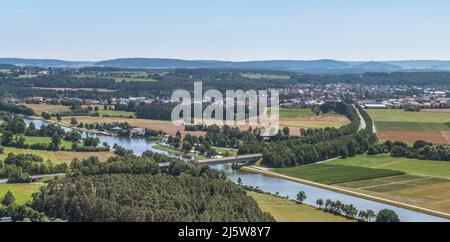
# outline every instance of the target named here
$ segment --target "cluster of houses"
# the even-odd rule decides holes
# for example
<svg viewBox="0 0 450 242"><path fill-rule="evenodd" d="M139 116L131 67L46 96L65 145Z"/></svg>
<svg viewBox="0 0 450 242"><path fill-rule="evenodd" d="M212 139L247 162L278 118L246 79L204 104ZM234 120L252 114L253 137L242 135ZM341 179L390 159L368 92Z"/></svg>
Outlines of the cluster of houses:
<svg viewBox="0 0 450 242"><path fill-rule="evenodd" d="M431 109L450 108L450 100L447 96L450 90L438 90L430 88L421 89L417 87L416 90L421 94L406 96L408 95L402 95L412 88L411 87L391 86L367 86L347 84L330 84L324 85L284 88L279 90L280 94L283 98L280 102L280 107L294 107L317 106L321 105L325 102L330 101L340 101L343 96L346 95L358 100L360 106L367 108L385 109L392 108L397 108L397 109L413 107L416 108ZM370 96L374 97L381 96L386 96L389 98L379 98L375 99L367 98ZM377 95L379 93L383 95Z"/></svg>
<svg viewBox="0 0 450 242"><path fill-rule="evenodd" d="M108 100L85 99L75 98L47 98L40 96L34 96L23 99L19 99L11 98L5 101L11 102L22 103L22 102L27 103L32 103L37 104L42 103L55 104L59 104L65 101L76 101L84 105L126 105L131 102L149 104L155 102L170 103L171 101L170 99L158 98L154 99L143 97L116 98L112 98Z"/></svg>
<svg viewBox="0 0 450 242"><path fill-rule="evenodd" d="M405 97L393 99L389 99L381 101L365 100L359 102L359 105L365 108L374 109L399 109L411 107L426 109L435 109L450 108L450 98L447 98L446 92L437 92L432 92L426 93L422 96L417 96Z"/></svg>
<svg viewBox="0 0 450 242"><path fill-rule="evenodd" d="M280 100L280 107L296 107L315 106L319 106L323 104L328 101L340 101L342 93L354 94L354 91L349 89L346 84L328 84L330 85L316 86L294 87L282 89L279 90L281 96L290 97Z"/></svg>

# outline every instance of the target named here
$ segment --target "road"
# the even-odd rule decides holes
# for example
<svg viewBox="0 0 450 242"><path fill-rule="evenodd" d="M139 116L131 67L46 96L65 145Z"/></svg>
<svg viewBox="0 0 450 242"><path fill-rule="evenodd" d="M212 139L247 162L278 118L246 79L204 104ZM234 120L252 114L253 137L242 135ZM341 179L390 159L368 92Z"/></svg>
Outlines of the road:
<svg viewBox="0 0 450 242"><path fill-rule="evenodd" d="M39 175L35 175L30 177L34 180L37 179L39 179L47 177L60 176L64 176L67 174L63 173L57 173L59 174L55 174ZM8 182L8 179L0 179L0 184L3 184Z"/></svg>
<svg viewBox="0 0 450 242"><path fill-rule="evenodd" d="M360 119L360 126L358 130L359 131L365 129L367 126L366 122L363 117L359 111L358 107L357 109L356 106L353 104L352 103L353 109L354 107Z"/></svg>

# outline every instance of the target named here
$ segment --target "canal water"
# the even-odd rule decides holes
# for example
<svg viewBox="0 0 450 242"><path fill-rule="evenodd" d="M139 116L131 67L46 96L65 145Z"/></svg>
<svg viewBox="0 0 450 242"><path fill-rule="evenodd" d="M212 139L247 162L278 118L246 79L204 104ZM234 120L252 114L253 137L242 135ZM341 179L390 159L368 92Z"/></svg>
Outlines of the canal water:
<svg viewBox="0 0 450 242"><path fill-rule="evenodd" d="M343 194L283 179L268 176L256 173L251 173L240 171L233 171L230 166L222 165L210 165L211 168L225 171L227 175L228 179L236 183L240 177L243 184L249 186L257 187L262 190L274 194L278 193L281 196L286 196L292 199L296 199L296 196L299 191L303 191L307 194L306 204L314 205L318 199L338 201L347 204L353 204L359 210L366 210L370 209L377 212L383 209L390 209L396 212L402 222L449 222L449 220L442 218L406 209ZM89 136L98 137L101 143L106 142L112 147L115 143L127 149L133 150L135 155L141 155L144 151L149 150L153 152L167 155L175 157L167 152L154 149L153 146L162 142L143 139L117 137L98 134L89 134ZM40 120L34 120L24 119L27 126L32 121L38 128L45 123ZM67 132L71 128L63 127ZM86 136L85 132L83 135Z"/></svg>
<svg viewBox="0 0 450 242"><path fill-rule="evenodd" d="M161 143L160 141L156 141L148 139L138 138L120 137L97 134L92 133L80 132L84 138L86 136L99 138L101 144L105 142L112 147L116 144L126 149L133 150L134 154L140 156L144 152L148 150L153 151L151 152L167 155L173 157L175 156L170 153L153 148L153 146ZM34 123L37 128L39 128L45 123L40 120L36 120L24 119L27 126L32 122ZM67 127L61 126L65 131L71 131L72 129Z"/></svg>
<svg viewBox="0 0 450 242"><path fill-rule="evenodd" d="M449 222L449 220L442 218L389 205L373 201L347 195L295 182L279 178L272 177L260 174L240 171L233 171L230 166L222 165L212 165L211 167L216 169L223 170L227 173L227 177L236 184L240 177L243 185L257 187L262 190L274 194L278 193L281 196L286 196L295 201L298 191L305 191L307 198L304 203L315 206L315 202L319 199L323 199L325 201L328 199L335 201L339 200L343 203L348 204L352 204L359 210L365 210L370 209L377 212L383 209L390 209L396 212L402 222Z"/></svg>

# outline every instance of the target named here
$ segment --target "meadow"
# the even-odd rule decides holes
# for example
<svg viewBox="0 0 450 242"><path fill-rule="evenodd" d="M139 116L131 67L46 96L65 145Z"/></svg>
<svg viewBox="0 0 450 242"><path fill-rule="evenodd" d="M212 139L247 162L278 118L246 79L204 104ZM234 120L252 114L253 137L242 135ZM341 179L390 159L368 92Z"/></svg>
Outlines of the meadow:
<svg viewBox="0 0 450 242"><path fill-rule="evenodd" d="M246 193L253 198L258 204L262 211L270 213L274 217L276 221L281 222L354 222L354 220L347 219L343 217L324 212L313 207L308 205L303 204L299 204L295 202L290 200L277 197L272 195L253 192Z"/></svg>
<svg viewBox="0 0 450 242"><path fill-rule="evenodd" d="M152 148L163 151L167 152L174 155L179 156L183 154L184 153L179 150L174 149L169 147L157 144L158 145L154 145Z"/></svg>
<svg viewBox="0 0 450 242"><path fill-rule="evenodd" d="M305 116L314 116L315 114L312 110L308 108L298 109L294 109L281 108L279 111L280 118L289 118Z"/></svg>
<svg viewBox="0 0 450 242"><path fill-rule="evenodd" d="M402 158L392 157L388 154L381 154L372 156L368 155L360 155L355 157L344 159L340 159L332 161L325 163L328 165L334 165L349 166L367 168L386 169L399 171L407 173L414 174L446 178L450 178L450 162L442 161L421 160L415 159Z"/></svg>
<svg viewBox="0 0 450 242"><path fill-rule="evenodd" d="M47 144L51 143L51 137L40 137L24 136L25 138L25 143L29 145L36 144ZM71 149L72 145L72 143L68 141L66 141L62 139L61 142L60 147L67 149ZM78 144L81 146L82 146L82 144Z"/></svg>
<svg viewBox="0 0 450 242"><path fill-rule="evenodd" d="M42 112L55 113L67 111L69 111L69 107L60 105L56 105L40 104L26 104L24 105L32 109L37 115L41 115Z"/></svg>
<svg viewBox="0 0 450 242"><path fill-rule="evenodd" d="M99 111L99 115L103 117L105 116L110 117L114 117L135 118L135 114L134 112L130 112L118 110L110 110L100 109Z"/></svg>
<svg viewBox="0 0 450 242"><path fill-rule="evenodd" d="M80 159L84 159L88 158L92 156L97 156L101 160L106 160L110 157L115 155L111 152L81 152L59 151L54 152L43 150L20 149L11 147L4 147L4 154L0 154L0 160L5 159L9 153L18 154L32 154L37 155L41 157L45 160L49 160L56 163L69 163L76 158Z"/></svg>
<svg viewBox="0 0 450 242"><path fill-rule="evenodd" d="M300 166L288 168L279 168L272 170L284 175L316 182L329 185L363 180L400 175L404 174L403 172L399 171L383 169L378 169L343 165L321 164L312 164L310 165Z"/></svg>
<svg viewBox="0 0 450 242"><path fill-rule="evenodd" d="M40 187L44 186L44 184L38 183L40 184L31 183L27 183L23 184L0 184L0 198L3 198L5 194L9 191L11 191L12 192L16 199L16 204L20 205L24 204L32 199L32 195L33 193L38 192Z"/></svg>

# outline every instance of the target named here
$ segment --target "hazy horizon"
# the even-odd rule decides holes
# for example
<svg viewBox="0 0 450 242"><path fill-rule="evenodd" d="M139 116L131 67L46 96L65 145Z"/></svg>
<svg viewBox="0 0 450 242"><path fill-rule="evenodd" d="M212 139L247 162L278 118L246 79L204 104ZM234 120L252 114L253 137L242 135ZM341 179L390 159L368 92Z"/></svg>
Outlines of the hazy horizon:
<svg viewBox="0 0 450 242"><path fill-rule="evenodd" d="M119 59L168 59L190 61L214 61L237 62L246 62L269 61L320 61L327 60L343 62L391 62L414 61L450 61L450 59L399 59L389 60L385 59L375 60L346 60L325 58L319 59L262 59L240 60L235 60L213 59L190 59L178 58L156 57L120 57L108 59L98 59L94 60L78 59L66 59L52 58L40 57L36 58L22 57L4 57L0 56L0 59L22 59L45 60L57 60L75 62L96 62L112 60Z"/></svg>

